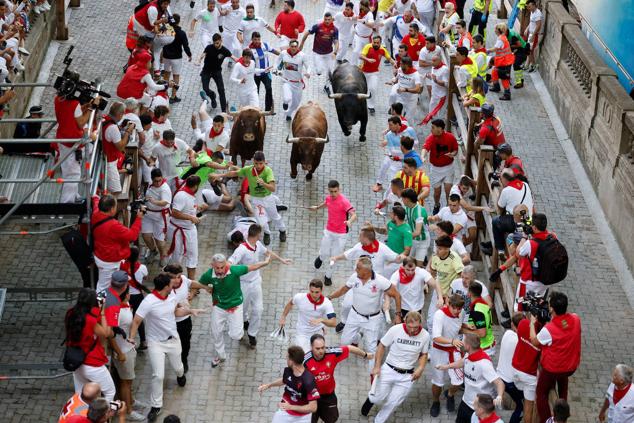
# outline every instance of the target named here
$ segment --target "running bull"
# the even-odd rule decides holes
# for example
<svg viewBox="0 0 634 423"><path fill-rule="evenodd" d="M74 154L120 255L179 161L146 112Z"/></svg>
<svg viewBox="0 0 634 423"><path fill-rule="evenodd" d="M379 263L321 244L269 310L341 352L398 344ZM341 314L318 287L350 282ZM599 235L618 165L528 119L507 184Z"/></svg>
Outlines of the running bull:
<svg viewBox="0 0 634 423"><path fill-rule="evenodd" d="M368 119L368 113L366 101L369 97L366 79L364 75L357 66L347 63L338 66L330 76L330 80L333 90L333 94L329 94L329 98L334 99L339 122L345 136L349 136L353 125L360 121L360 134L359 141L363 142L367 139L365 135Z"/></svg>
<svg viewBox="0 0 634 423"><path fill-rule="evenodd" d="M297 178L297 167L300 163L303 169L307 172L306 179L310 180L317 167L319 166L325 143L329 141L327 134L328 130L328 126L325 113L319 105L311 101L299 108L296 113L293 119L291 129L292 136L286 139L286 143L293 143L292 148L290 161L291 167L291 178Z"/></svg>
<svg viewBox="0 0 634 423"><path fill-rule="evenodd" d="M265 116L273 114L270 112L264 112L256 107L249 106L241 108L238 112L231 113L234 119L230 140L229 150L234 162L237 162L237 157L240 156L243 167L245 162L252 159L255 151L263 151L266 128Z"/></svg>

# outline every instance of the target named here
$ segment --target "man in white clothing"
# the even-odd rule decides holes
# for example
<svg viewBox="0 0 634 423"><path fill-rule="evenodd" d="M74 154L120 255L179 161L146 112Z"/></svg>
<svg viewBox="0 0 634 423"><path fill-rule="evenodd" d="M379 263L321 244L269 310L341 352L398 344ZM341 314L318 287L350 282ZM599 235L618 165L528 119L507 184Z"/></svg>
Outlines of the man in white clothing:
<svg viewBox="0 0 634 423"><path fill-rule="evenodd" d="M401 295L401 303L402 305L401 312L403 319L408 312L413 311L421 313L424 307L425 293L426 286L428 286L435 290L437 295L437 302L436 307L440 309L444 304L442 292L440 286L427 270L416 266L416 260L412 257L406 257L403 261L402 265L391 276L390 281L397 289Z"/></svg>
<svg viewBox="0 0 634 423"><path fill-rule="evenodd" d="M146 204L146 215L142 223L141 233L144 241L148 249L145 259L146 264L150 262L156 257L160 257L160 266L166 265L167 252L166 237L168 226L168 222L171 211L172 191L163 176L160 169L153 169L151 173L152 181L148 187L145 194Z"/></svg>
<svg viewBox="0 0 634 423"><path fill-rule="evenodd" d="M466 265L461 274L461 278L455 279L451 284L451 293L461 295L465 301L464 308L465 313L468 314L470 309L471 299L468 292L468 287L472 282L476 282L482 286L482 294L481 296L491 308L493 305L493 300L485 284L476 279L477 273L473 265Z"/></svg>
<svg viewBox="0 0 634 423"><path fill-rule="evenodd" d="M256 68L256 64L253 58L253 54L252 50L247 48L243 50L241 58L234 66L231 73L230 80L237 84L239 107L251 106L255 107L259 107L259 101L256 83L253 76L268 72L272 69L270 68Z"/></svg>
<svg viewBox="0 0 634 423"><path fill-rule="evenodd" d="M240 0L230 0L230 6L221 6L222 21L221 24L223 29L222 36L224 46L229 49L233 56L237 57L240 55L241 45L237 37L238 32L241 24L246 15L245 9L240 6Z"/></svg>
<svg viewBox="0 0 634 423"><path fill-rule="evenodd" d="M612 379L607 391L605 400L598 417L601 423L606 422L606 410L609 423L622 423L634 421L634 389L632 389L633 370L630 366L623 364L617 364L612 373Z"/></svg>
<svg viewBox="0 0 634 423"><path fill-rule="evenodd" d="M395 323L401 323L401 296L394 286L385 278L373 272L372 261L367 257L362 257L357 260L355 272L351 275L346 284L328 296L331 300L344 295L349 291L353 291L353 303L341 339L343 344L351 344L361 332L365 343L366 351L374 353L383 327L382 305L383 295L394 298L396 305ZM369 371L374 367L373 359L369 363Z"/></svg>
<svg viewBox="0 0 634 423"><path fill-rule="evenodd" d="M408 56L401 58L401 67L398 69L396 77L391 81L392 87L389 97L390 104L398 102L403 104L405 114L408 119L415 119L416 114L418 107L417 103L419 94L422 90L422 78L413 65L412 59Z"/></svg>
<svg viewBox="0 0 634 423"><path fill-rule="evenodd" d="M433 68L432 59L434 55L438 54L439 50L437 49L435 36L430 36L426 38L426 45L420 50L419 54L418 71L421 77L422 84L426 87L427 94L431 98L432 83L431 74Z"/></svg>
<svg viewBox="0 0 634 423"><path fill-rule="evenodd" d="M260 326L261 317L263 310L262 287L262 277L259 270L256 270L240 277L240 284L243 297L243 306L244 328L247 332L250 348L255 350L257 343L256 335L257 336ZM246 240L234 250L233 254L228 259L228 263L238 265L251 265L261 261L264 255L268 255L284 264L288 264L292 261L281 257L263 245L259 240L262 233L262 228L259 224L254 224L249 227Z"/></svg>
<svg viewBox="0 0 634 423"><path fill-rule="evenodd" d="M447 98L447 91L449 83L449 68L443 63L441 55L439 53L432 56L432 68L428 77L431 81L431 94L428 112L427 116L423 119L425 124L434 119L435 116L443 116L442 110L444 109Z"/></svg>
<svg viewBox="0 0 634 423"><path fill-rule="evenodd" d="M254 4L249 3L246 7L246 15L241 22L237 33L237 37L243 49L247 49L251 42L253 33L262 33L264 29L265 29L279 37L276 33L274 28L269 25L263 18L256 16Z"/></svg>
<svg viewBox="0 0 634 423"><path fill-rule="evenodd" d="M213 34L220 33L219 26L221 15L227 15L227 10L220 11L216 6L216 0L207 0L207 8L199 11L194 17L191 22L190 29L188 34L190 38L193 38L196 24L200 22L199 30L202 47L204 51L206 46L212 43Z"/></svg>
<svg viewBox="0 0 634 423"><path fill-rule="evenodd" d="M343 61L347 61L348 52L351 44L352 44L354 36L354 32L353 30L355 25L356 19L354 15L354 4L351 2L347 2L343 10L334 15L334 23L338 30L339 34L339 49L336 57L337 63L341 64Z"/></svg>
<svg viewBox="0 0 634 423"><path fill-rule="evenodd" d="M281 72L281 76L284 80L283 87L283 109L285 110L286 120L290 121L301 102L302 94L305 87L305 83L302 77L310 78L310 68L306 56L299 49L299 44L297 40L290 40L288 49L280 53L277 62L277 69Z"/></svg>
<svg viewBox="0 0 634 423"><path fill-rule="evenodd" d="M135 130L135 126L134 122L128 122L124 129L123 134L117 123L123 119L125 108L122 102L113 102L110 107L108 114L104 116L101 128L102 133L103 149L107 164L106 166L107 174L106 186L110 194L117 198L122 190L120 175L117 166L120 158L124 155L125 148Z"/></svg>
<svg viewBox="0 0 634 423"><path fill-rule="evenodd" d="M355 19L356 25L355 23L353 46L353 56L355 61L353 63L362 64L360 56L363 49L367 44L372 43L372 36L374 31L375 25L373 14L371 13L368 0L362 0L359 4L359 12Z"/></svg>
<svg viewBox="0 0 634 423"><path fill-rule="evenodd" d="M163 176L167 181L172 192L175 193L181 184L178 177L179 173L178 165L186 154L192 166L198 166L195 157L195 153L191 147L181 139L177 139L173 130L167 130L163 132L163 138L152 150L151 158L158 161L158 167L161 171Z"/></svg>
<svg viewBox="0 0 634 423"><path fill-rule="evenodd" d="M195 279L198 260L198 234L196 225L200 223L195 196L201 182L200 176L192 175L186 179L183 187L174 196L172 202L172 213L168 227L167 236L167 244L169 245L168 256L170 256L170 261L184 264L187 269L187 276L191 279Z"/></svg>
<svg viewBox="0 0 634 423"><path fill-rule="evenodd" d="M287 316L295 305L297 308L297 317L295 338L293 343L300 346L305 351L310 351L311 347L310 339L312 335L317 334L325 335L325 327L336 327L336 315L331 300L323 296L323 282L318 279L312 279L309 284L309 289L308 293L299 293L293 296L286 305L282 313L280 320L280 326L285 326Z"/></svg>

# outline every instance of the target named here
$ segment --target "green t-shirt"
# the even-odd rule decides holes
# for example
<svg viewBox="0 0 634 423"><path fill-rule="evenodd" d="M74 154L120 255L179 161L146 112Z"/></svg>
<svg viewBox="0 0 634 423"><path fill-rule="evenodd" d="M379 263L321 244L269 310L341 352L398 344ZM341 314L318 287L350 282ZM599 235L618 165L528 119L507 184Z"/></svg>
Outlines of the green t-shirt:
<svg viewBox="0 0 634 423"><path fill-rule="evenodd" d="M387 239L386 243L389 248L396 253L399 254L403 253L405 247L412 247L412 232L408 223L404 222L398 226L392 221L387 222Z"/></svg>
<svg viewBox="0 0 634 423"><path fill-rule="evenodd" d="M202 182L207 181L209 173L210 174L216 170L206 165L213 160L209 156L206 151L202 151L196 155L196 161L200 166L196 168L192 168L191 166L184 168L179 176L183 180L192 175L196 175L200 177Z"/></svg>
<svg viewBox="0 0 634 423"><path fill-rule="evenodd" d="M238 170L238 176L247 178L249 187L249 192L251 196L256 197L265 197L271 194L271 191L262 186L258 185L256 181L258 176L254 175L253 168L255 167L251 164L250 166L246 166ZM275 181L275 177L271 168L266 165L264 169L259 175L259 176L264 182L269 183Z"/></svg>
<svg viewBox="0 0 634 423"><path fill-rule="evenodd" d="M224 278L217 278L213 269L210 269L203 274L199 280L200 283L206 285L212 285L213 289L213 304L225 310L241 305L243 301L243 297L240 285L240 277L248 273L248 266L244 265L231 265L229 271Z"/></svg>
<svg viewBox="0 0 634 423"><path fill-rule="evenodd" d="M492 318L491 309L486 303L478 302L472 305L473 307L469 315L469 323L475 326L476 329L486 328L486 335L481 338L480 345L481 349L486 349L492 346L494 342L494 336L492 328Z"/></svg>
<svg viewBox="0 0 634 423"><path fill-rule="evenodd" d="M413 208L405 207L406 215L408 224L412 233L416 230L416 226L422 218L423 223L423 227L420 235L417 236L412 239L419 241L426 239L426 228L428 224L428 215L426 209L417 203Z"/></svg>

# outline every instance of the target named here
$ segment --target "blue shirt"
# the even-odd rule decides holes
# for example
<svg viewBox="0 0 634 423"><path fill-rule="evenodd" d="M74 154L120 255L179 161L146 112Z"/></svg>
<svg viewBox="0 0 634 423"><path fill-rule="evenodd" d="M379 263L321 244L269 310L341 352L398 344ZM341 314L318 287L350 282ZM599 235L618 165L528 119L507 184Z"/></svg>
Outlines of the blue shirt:
<svg viewBox="0 0 634 423"><path fill-rule="evenodd" d="M417 140L417 136L415 130L408 126L404 131L397 134L389 130L385 136L387 143L387 149L390 151L395 150L399 152L398 154L400 155L400 140L402 136L406 136L410 137L415 141Z"/></svg>
<svg viewBox="0 0 634 423"><path fill-rule="evenodd" d="M254 56L254 60L257 68L263 69L269 67L269 59L267 53L270 53L274 50L265 42L260 43L260 47L256 48L249 46Z"/></svg>
<svg viewBox="0 0 634 423"><path fill-rule="evenodd" d="M415 150L411 150L411 151L405 154L403 158L403 159L412 158L416 161L416 164L417 168L421 168L423 164L422 160L420 156Z"/></svg>

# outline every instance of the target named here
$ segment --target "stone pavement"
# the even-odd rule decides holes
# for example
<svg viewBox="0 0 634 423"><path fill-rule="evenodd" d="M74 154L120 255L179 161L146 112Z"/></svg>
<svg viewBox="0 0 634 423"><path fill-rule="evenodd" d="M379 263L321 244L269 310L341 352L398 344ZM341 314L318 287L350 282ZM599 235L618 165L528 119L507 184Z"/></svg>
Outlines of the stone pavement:
<svg viewBox="0 0 634 423"><path fill-rule="evenodd" d="M290 129L282 114L267 118L265 152L278 180L278 193L290 210L282 214L289 227L288 243L280 245L274 233L271 249L293 259L292 265L273 264L264 270L265 312L257 351L248 350L243 342L228 342L228 360L219 368L211 369L210 320L208 314L194 320L194 336L187 387L177 388L173 371L167 370L164 413L176 413L186 422L269 422L282 392L274 389L258 396L256 386L277 378L285 365L284 346L273 342L267 335L276 327L283 306L294 293L305 289L310 278L321 274L312 268L325 220L325 212L310 213L298 207L320 203L326 194L327 180L337 179L359 213L359 221L381 221L370 213L378 197L369 190L382 157L377 145L385 124L387 100L378 102L377 114L368 124L368 142L359 144L356 131L349 139L342 136L331 100L322 92L324 77L309 80L303 99L317 101L324 107L329 118L331 142L325 146L324 158L312 181L290 179L290 146L283 141ZM557 287L571 296L571 310L580 314L584 322L583 363L570 384L570 399L574 422L594 422L614 363L628 361L634 343L632 337L625 336L634 322L633 315L605 249L544 108L529 78L525 89L513 92L513 102L500 104L491 96L504 123L506 135L527 166L537 208L548 215L551 227L568 248L571 260L568 280ZM126 23L135 1L126 0L113 7L113 2L83 2L83 7L72 11L69 27L75 49L72 69L80 72L83 79L102 78L105 91L114 93L127 53L123 46ZM57 363L61 357L65 303L11 303L7 305L0 328L0 364L27 362ZM0 263L5 276L1 286L80 286L79 276L55 234L36 238L1 238ZM0 382L0 415L3 422L54 421L61 406L72 393L72 378L68 376L52 381ZM337 375L341 422L365 422L358 412L370 386L364 362L354 357L340 365ZM201 68L186 63L179 94L184 100L173 108L171 120L179 136L191 142L189 115L200 106L198 74ZM393 421L418 422L428 421L449 422L456 418L443 412L438 420L429 418L430 380L426 373L394 416ZM199 228L201 274L213 253L227 252L225 238L232 216L209 214ZM151 374L147 360L141 353L137 365L137 397L147 402ZM322 3L302 2L297 5L310 24L322 13ZM173 7L187 27L194 13L185 0L177 0ZM352 270L352 265L339 264L333 281L340 287ZM52 69L60 73L67 46L62 43ZM276 109L281 110L280 80L274 79ZM44 102L52 114L52 90L46 90ZM210 297L201 293L197 306L210 307ZM276 10L262 9L263 16L272 22L280 5ZM236 100L234 87L226 81L230 103ZM198 39L192 42L195 57L202 51ZM330 330L327 341L335 346L339 338ZM388 87L381 85L379 98L387 99ZM359 224L355 226L347 246L353 245ZM294 328L295 314L291 314L287 327ZM384 66L382 74L386 81L389 70Z"/></svg>

